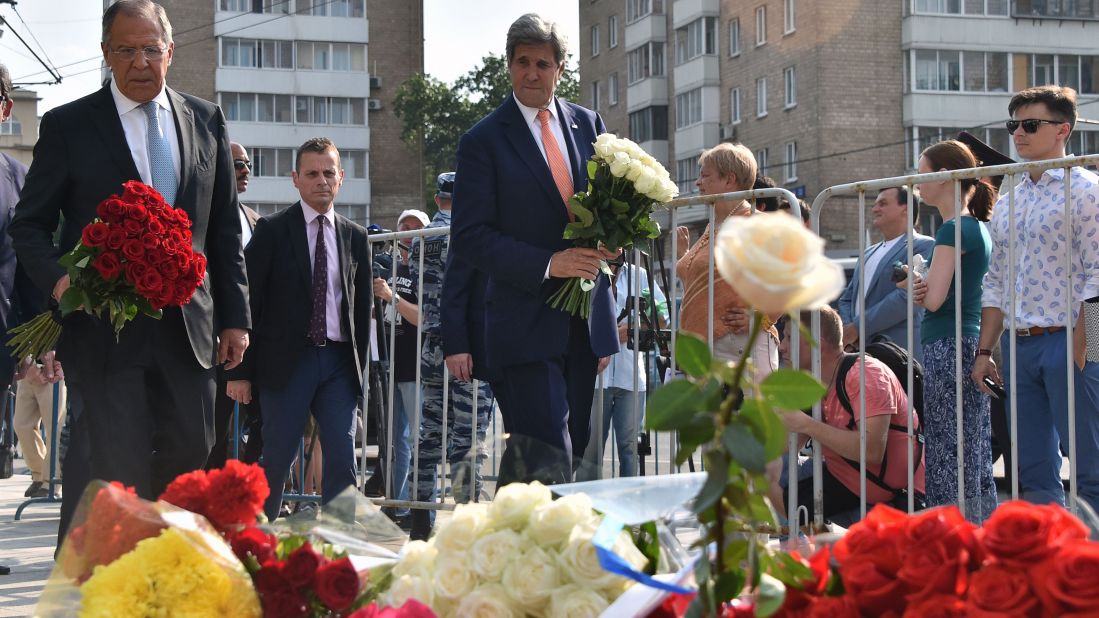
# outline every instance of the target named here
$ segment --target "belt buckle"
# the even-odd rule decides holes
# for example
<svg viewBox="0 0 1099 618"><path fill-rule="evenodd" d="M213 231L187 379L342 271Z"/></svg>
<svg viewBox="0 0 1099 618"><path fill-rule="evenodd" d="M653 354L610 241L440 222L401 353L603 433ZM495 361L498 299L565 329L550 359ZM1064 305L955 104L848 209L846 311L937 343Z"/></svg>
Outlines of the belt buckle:
<svg viewBox="0 0 1099 618"><path fill-rule="evenodd" d="M1029 328L1024 328L1018 329L1016 331L1018 337L1028 337L1032 336L1031 329Z"/></svg>

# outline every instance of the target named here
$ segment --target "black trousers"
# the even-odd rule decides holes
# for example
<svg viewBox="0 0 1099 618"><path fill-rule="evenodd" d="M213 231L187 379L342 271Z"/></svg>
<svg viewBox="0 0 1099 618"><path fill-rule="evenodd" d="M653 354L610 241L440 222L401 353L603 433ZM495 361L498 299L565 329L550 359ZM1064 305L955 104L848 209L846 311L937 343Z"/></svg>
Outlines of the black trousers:
<svg viewBox="0 0 1099 618"><path fill-rule="evenodd" d="M215 391L214 443L206 464L206 470L222 468L228 458L232 457L232 443L235 434L232 421L235 401L226 396L226 382L223 371L218 370ZM240 404L239 421L242 431L248 429L248 440L238 459L245 463L258 463L262 450L262 420L258 392L254 390L251 404Z"/></svg>

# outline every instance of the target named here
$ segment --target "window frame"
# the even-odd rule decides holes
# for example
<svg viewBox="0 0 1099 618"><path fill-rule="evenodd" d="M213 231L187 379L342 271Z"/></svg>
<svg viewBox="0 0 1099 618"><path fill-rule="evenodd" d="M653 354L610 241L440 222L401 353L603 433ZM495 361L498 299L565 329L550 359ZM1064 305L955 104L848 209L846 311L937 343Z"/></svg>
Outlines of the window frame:
<svg viewBox="0 0 1099 618"><path fill-rule="evenodd" d="M609 16L608 21L608 42L607 49L613 49L618 47L618 34L617 30L618 22L618 14Z"/></svg>
<svg viewBox="0 0 1099 618"><path fill-rule="evenodd" d="M619 103L618 91L619 81L618 76L618 72L614 71L609 74L607 79L608 83L608 106L615 106Z"/></svg>
<svg viewBox="0 0 1099 618"><path fill-rule="evenodd" d="M593 24L590 28L591 58L597 57L600 53L600 24Z"/></svg>
<svg viewBox="0 0 1099 618"><path fill-rule="evenodd" d="M784 183L790 183L798 181L797 168L797 141L789 141L784 144Z"/></svg>
<svg viewBox="0 0 1099 618"><path fill-rule="evenodd" d="M768 116L768 104L767 97L768 93L767 80L767 76L762 76L756 79L756 91L757 107L756 118L762 118Z"/></svg>
<svg viewBox="0 0 1099 618"><path fill-rule="evenodd" d="M796 13L795 0L783 0L784 14L784 35L793 34L796 30Z"/></svg>
<svg viewBox="0 0 1099 618"><path fill-rule="evenodd" d="M734 126L741 124L743 120L742 116L741 99L741 88L738 86L730 89L730 124Z"/></svg>
<svg viewBox="0 0 1099 618"><path fill-rule="evenodd" d="M796 65L792 65L783 69L784 87L784 109L791 109L797 106L797 94L796 71Z"/></svg>
<svg viewBox="0 0 1099 618"><path fill-rule="evenodd" d="M734 17L728 21L729 39L729 58L738 57L741 53L741 34L740 21L739 17Z"/></svg>
<svg viewBox="0 0 1099 618"><path fill-rule="evenodd" d="M760 5L755 10L756 33L755 42L755 47L761 47L767 43L767 9L766 5Z"/></svg>

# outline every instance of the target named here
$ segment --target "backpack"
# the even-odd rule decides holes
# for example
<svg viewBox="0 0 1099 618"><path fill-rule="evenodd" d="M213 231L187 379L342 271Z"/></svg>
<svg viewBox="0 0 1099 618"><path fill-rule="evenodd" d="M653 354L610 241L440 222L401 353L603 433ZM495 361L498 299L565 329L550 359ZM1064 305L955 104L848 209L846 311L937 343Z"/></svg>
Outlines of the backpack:
<svg viewBox="0 0 1099 618"><path fill-rule="evenodd" d="M922 416L924 387L922 367L918 361L911 357L907 350L888 340L878 340L867 344L865 348L866 355L874 358L886 365L894 375L913 404L913 414L918 423L913 432L916 442L913 458L919 468L922 463L924 451L923 420ZM837 370L836 385L837 397L849 416L847 429L856 430L855 415L846 386L847 375L859 358L857 354L845 354ZM890 486L885 480L889 458L888 449L882 459L879 475L867 469L867 478L882 488L896 495L907 490ZM888 430L907 434L908 429L907 425L891 423ZM912 392L908 392L907 375L909 363L913 370ZM859 469L859 462L844 458L848 464Z"/></svg>

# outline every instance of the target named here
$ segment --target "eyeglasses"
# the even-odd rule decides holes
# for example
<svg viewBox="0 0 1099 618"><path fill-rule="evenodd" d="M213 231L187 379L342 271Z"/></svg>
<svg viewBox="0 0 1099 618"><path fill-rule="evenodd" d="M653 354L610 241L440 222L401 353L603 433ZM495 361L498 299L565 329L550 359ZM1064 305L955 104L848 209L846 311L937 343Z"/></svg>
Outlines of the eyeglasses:
<svg viewBox="0 0 1099 618"><path fill-rule="evenodd" d="M168 47L145 47L139 50L134 48L126 47L111 49L110 52L117 57L126 62L132 62L140 52L146 61L151 62L155 62L163 59L168 50Z"/></svg>
<svg viewBox="0 0 1099 618"><path fill-rule="evenodd" d="M1042 123L1046 123L1054 125L1063 124L1067 124L1067 121L1062 121L1042 119L1027 119L1025 120L1010 120L1005 123L1007 129L1012 135L1021 125L1026 134L1033 134L1037 132Z"/></svg>
<svg viewBox="0 0 1099 618"><path fill-rule="evenodd" d="M239 171L245 169L251 170L253 166L251 162L249 161L239 159L235 159L233 162L234 168Z"/></svg>

